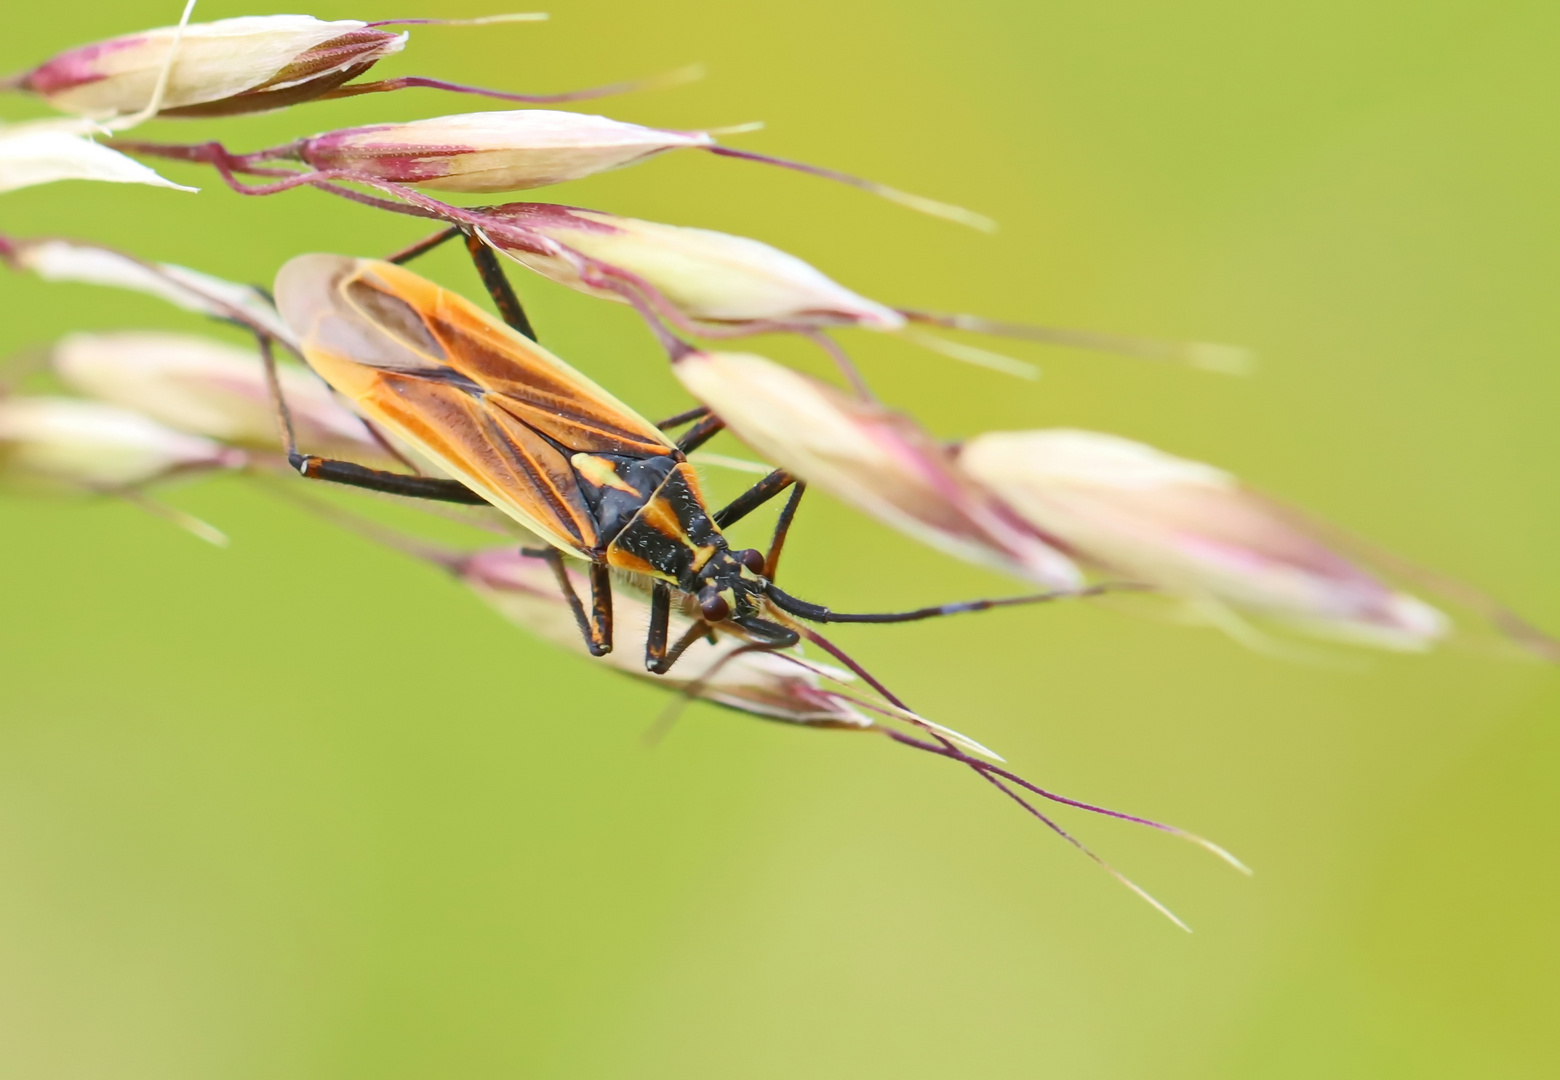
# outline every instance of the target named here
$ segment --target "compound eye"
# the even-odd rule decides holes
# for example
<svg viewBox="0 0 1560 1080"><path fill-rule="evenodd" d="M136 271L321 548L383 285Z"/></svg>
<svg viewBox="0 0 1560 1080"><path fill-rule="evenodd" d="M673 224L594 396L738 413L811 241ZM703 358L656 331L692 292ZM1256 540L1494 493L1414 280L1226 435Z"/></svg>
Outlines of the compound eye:
<svg viewBox="0 0 1560 1080"><path fill-rule="evenodd" d="M755 549L745 549L734 553L737 560L751 572L757 575L763 572L765 565L765 557L761 552Z"/></svg>
<svg viewBox="0 0 1560 1080"><path fill-rule="evenodd" d="M701 612L705 620L712 623L722 622L729 618L731 612L729 603L718 591L712 588L704 588L698 593L697 597Z"/></svg>

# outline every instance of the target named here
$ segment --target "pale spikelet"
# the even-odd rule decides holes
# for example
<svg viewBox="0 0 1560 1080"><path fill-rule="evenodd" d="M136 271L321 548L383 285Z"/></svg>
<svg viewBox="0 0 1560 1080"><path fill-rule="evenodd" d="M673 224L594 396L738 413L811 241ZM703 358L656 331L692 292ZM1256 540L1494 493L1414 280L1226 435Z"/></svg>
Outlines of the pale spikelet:
<svg viewBox="0 0 1560 1080"><path fill-rule="evenodd" d="M0 129L0 193L65 180L86 180L114 183L140 184L189 192L197 190L165 179L153 170L117 151L97 144L82 135L43 127L18 125Z"/></svg>
<svg viewBox="0 0 1560 1080"><path fill-rule="evenodd" d="M284 93L312 82L336 84L404 47L406 35L377 30L358 20L322 21L305 15L274 15L231 18L183 27L166 27L127 35L68 50L15 79L15 88L37 95L59 110L98 120L140 111L151 105L159 74L179 40L160 111L167 112L227 102L230 108L207 108L206 112L238 112L279 107L312 95Z"/></svg>
<svg viewBox="0 0 1560 1080"><path fill-rule="evenodd" d="M291 345L294 337L267 298L254 287L231 282L174 264L148 262L104 246L60 239L7 241L5 247L9 262L48 281L86 283L126 289L152 295L185 310L217 318L233 320Z"/></svg>
<svg viewBox="0 0 1560 1080"><path fill-rule="evenodd" d="M846 503L938 549L1054 589L1072 589L1082 583L1075 566L991 496L962 475L941 443L907 417L749 353L691 353L676 361L674 371L692 395L725 421L732 433L771 462Z"/></svg>
<svg viewBox="0 0 1560 1080"><path fill-rule="evenodd" d="M1296 515L1251 492L1221 470L1112 435L1061 429L980 435L963 444L958 465L1039 529L1098 566L1191 600L1279 620L1307 630L1397 649L1425 649L1449 632L1447 617L1418 599L1395 590L1303 529Z"/></svg>
<svg viewBox="0 0 1560 1080"><path fill-rule="evenodd" d="M409 122L338 130L300 141L295 151L300 159L320 170L346 170L377 179L435 189L465 192L498 192L528 189L573 180L636 163L673 149L714 145L710 136L702 132L665 131L592 115L536 109L451 115Z"/></svg>
<svg viewBox="0 0 1560 1080"><path fill-rule="evenodd" d="M588 283L582 276L593 264L619 271L642 281L689 319L721 324L770 323L805 326L858 325L883 330L898 330L906 321L898 312L848 290L802 260L759 241L705 229L667 225L577 208L535 203L516 203L484 211L498 223L519 226L527 234L516 242L507 241L505 231L495 229L484 233L500 251L531 269L575 290L610 299L625 300L620 293ZM536 244L538 236L553 243Z"/></svg>
<svg viewBox="0 0 1560 1080"><path fill-rule="evenodd" d="M110 491L132 488L177 474L240 467L245 463L245 454L207 439L173 430L137 413L95 402L49 397L18 397L0 402L0 472L10 479L89 490Z"/></svg>
<svg viewBox="0 0 1560 1080"><path fill-rule="evenodd" d="M74 333L57 344L52 364L64 381L79 393L138 412L178 430L237 445L273 450L278 447L278 431L260 358L254 346L243 348L197 336L147 332L125 332L105 334ZM279 379L300 444L314 453L362 462L387 456L360 419L343 407L320 379L293 364L278 364Z"/></svg>

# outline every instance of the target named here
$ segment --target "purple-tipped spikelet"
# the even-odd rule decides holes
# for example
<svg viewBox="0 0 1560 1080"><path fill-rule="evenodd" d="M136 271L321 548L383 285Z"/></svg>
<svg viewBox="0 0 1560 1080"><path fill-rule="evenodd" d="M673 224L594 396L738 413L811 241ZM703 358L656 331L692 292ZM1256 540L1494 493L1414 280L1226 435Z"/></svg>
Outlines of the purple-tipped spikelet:
<svg viewBox="0 0 1560 1080"><path fill-rule="evenodd" d="M971 315L939 315L887 306L842 286L802 259L757 240L711 230L645 221L583 208L541 203L511 203L499 206L454 210L449 219L473 231L502 254L553 281L589 295L638 305L681 331L714 339L773 332L815 333L833 327L853 327L882 332L899 332L918 344L960 360L1031 378L1036 373L1030 365L987 350L954 343L913 328L922 325L1145 358L1174 361L1222 371L1242 370L1244 351L1206 343L1174 343L1073 329L997 321ZM421 214L435 212L426 202L415 209Z"/></svg>
<svg viewBox="0 0 1560 1080"><path fill-rule="evenodd" d="M715 140L707 133L667 131L591 115L538 109L484 112L338 130L299 140L288 155L320 171L349 172L373 179L439 190L478 193L504 192L548 186L635 164L675 149L712 146Z"/></svg>
<svg viewBox="0 0 1560 1080"><path fill-rule="evenodd" d="M380 30L355 20L325 21L302 15L275 15L226 19L183 27L161 111L165 115L217 115L273 109L317 97L358 75L383 58L404 49L406 35ZM104 118L141 111L150 104L157 78L175 45L178 27L166 27L122 36L70 49L11 80L11 88L38 96L59 110L86 117Z"/></svg>
<svg viewBox="0 0 1560 1080"><path fill-rule="evenodd" d="M604 272L630 287L640 284L659 312L682 318L685 329L717 330L721 328L810 329L850 324L880 330L899 330L907 320L896 311L850 291L800 259L761 242L712 230L666 225L579 208L540 203L515 203L479 210L482 217L493 221L482 233L498 251L547 278L590 295L628 303L622 292L598 284ZM690 321L714 325L695 328Z"/></svg>
<svg viewBox="0 0 1560 1080"><path fill-rule="evenodd" d="M837 171L717 145L713 131L651 128L595 115L535 109L443 116L407 122L338 129L247 154L234 154L219 143L167 144L130 141L115 143L117 149L139 155L207 163L217 168L231 187L248 195L272 194L298 186L359 182L404 198L408 187L482 194L524 190L570 181L632 165L674 150L692 149L806 173L858 188L922 212L988 231L996 226L982 215ZM272 177L268 184L247 184L237 179L238 174ZM278 162L300 162L312 171L300 172L276 168Z"/></svg>
<svg viewBox="0 0 1560 1080"><path fill-rule="evenodd" d="M674 372L692 395L725 421L731 432L771 463L893 527L940 550L1052 589L1071 590L1082 585L1082 577L1071 561L1001 503L960 473L946 447L907 416L752 354L691 352L674 360Z"/></svg>
<svg viewBox="0 0 1560 1080"><path fill-rule="evenodd" d="M1388 648L1422 650L1442 639L1451 627L1445 616L1420 600L1396 590L1321 541L1295 514L1246 489L1227 472L1118 437L1088 431L1058 430L981 434L959 447L958 467L993 491L1024 518L1086 561L1189 601L1205 617L1230 627L1234 611L1267 618L1315 632Z"/></svg>
<svg viewBox="0 0 1560 1080"><path fill-rule="evenodd" d="M165 117L215 117L277 110L308 101L422 87L528 103L553 103L594 98L697 77L692 68L661 78L554 94L523 94L479 88L414 75L364 83L352 83L380 61L405 49L407 34L382 29L394 25L471 25L540 20L544 15L511 15L465 20L412 19L369 22L354 20L323 21L303 14L241 17L142 31L70 49L0 85L4 88L35 95L61 111L97 120L137 113L151 105L159 75L172 56L171 71L158 114Z"/></svg>

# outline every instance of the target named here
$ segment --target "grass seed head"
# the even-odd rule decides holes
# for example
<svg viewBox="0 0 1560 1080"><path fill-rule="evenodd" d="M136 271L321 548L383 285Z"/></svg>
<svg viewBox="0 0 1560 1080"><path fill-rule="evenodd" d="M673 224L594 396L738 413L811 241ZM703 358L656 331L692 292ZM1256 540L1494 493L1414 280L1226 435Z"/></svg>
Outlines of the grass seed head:
<svg viewBox="0 0 1560 1080"><path fill-rule="evenodd" d="M262 111L308 99L343 82L404 47L406 35L384 31L355 20L325 21L302 15L271 15L233 18L184 26L162 104L162 111L210 115ZM163 27L70 49L12 80L13 88L37 95L56 108L80 116L101 119L139 112L151 103L158 78L178 35L178 27Z"/></svg>
<svg viewBox="0 0 1560 1080"><path fill-rule="evenodd" d="M134 410L174 429L242 446L273 450L277 447L277 430L261 360L252 344L245 349L203 337L158 332L74 333L58 343L52 357L54 369L73 390L103 402ZM387 457L361 420L339 403L323 381L293 364L278 365L279 379L300 443L314 453L360 461Z"/></svg>
<svg viewBox="0 0 1560 1080"><path fill-rule="evenodd" d="M852 324L883 330L898 330L906 321L900 313L850 291L800 259L761 242L711 230L662 224L577 208L519 202L488 211L497 223L518 225L532 242L506 243L501 228L489 234L495 246L523 265L564 285L592 295L621 300L621 295L589 284L582 277L582 260L615 269L641 280L689 319L721 324L778 323L802 326ZM552 242L551 250L537 250L536 235Z"/></svg>
<svg viewBox="0 0 1560 1080"><path fill-rule="evenodd" d="M174 430L140 414L101 403L54 397L15 397L0 403L0 473L13 480L97 491L128 489L177 475L241 467L247 459L243 453L208 439Z"/></svg>
<svg viewBox="0 0 1560 1080"><path fill-rule="evenodd" d="M150 168L115 150L93 142L82 135L37 124L0 127L0 193L66 180L89 180L102 182L143 184L189 192L198 190L169 181Z"/></svg>
<svg viewBox="0 0 1560 1080"><path fill-rule="evenodd" d="M295 339L267 297L255 287L228 281L177 265L145 261L115 249L93 244L54 238L13 240L0 237L0 254L13 268L30 271L46 281L84 283L126 289L154 296L184 310L237 323L291 345Z"/></svg>
<svg viewBox="0 0 1560 1080"><path fill-rule="evenodd" d="M908 417L752 354L693 352L676 361L674 371L693 396L723 419L734 434L766 459L813 486L935 548L1053 589L1070 589L1082 584L1078 568L990 495L963 476L942 444Z"/></svg>
<svg viewBox="0 0 1560 1080"><path fill-rule="evenodd" d="M1294 514L1243 487L1233 476L1211 466L1173 456L1121 437L1085 431L1059 429L979 435L962 445L958 465L1034 525L1095 564L1191 600L1283 621L1311 631L1397 649L1426 649L1449 631L1449 621L1437 609L1394 589L1323 542Z"/></svg>
<svg viewBox="0 0 1560 1080"><path fill-rule="evenodd" d="M660 130L592 115L535 109L453 115L402 123L343 129L301 140L294 151L304 161L319 170L343 170L389 182L460 192L503 192L546 186L624 167L670 150L713 145L707 133Z"/></svg>

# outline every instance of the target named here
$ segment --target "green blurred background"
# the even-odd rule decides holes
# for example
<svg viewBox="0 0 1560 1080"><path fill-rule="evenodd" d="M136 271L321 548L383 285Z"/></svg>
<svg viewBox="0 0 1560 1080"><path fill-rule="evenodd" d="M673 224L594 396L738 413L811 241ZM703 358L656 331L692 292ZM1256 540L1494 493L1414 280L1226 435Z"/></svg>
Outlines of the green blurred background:
<svg viewBox="0 0 1560 1080"><path fill-rule="evenodd" d="M526 638L450 582L231 481L180 488L170 497L233 535L218 551L120 504L0 501L0 1077L1550 1077L1560 1054L1556 674L1538 665L1468 649L1318 668L1257 657L1213 633L1073 606L838 634L920 710L1000 748L1021 771L1066 793L1170 820L1225 842L1258 870L1249 881L1173 839L1073 813L1065 821L1194 924L1185 936L962 769L867 738L784 728L700 706L654 751L640 743L664 698ZM557 3L546 26L414 30L407 53L380 68L515 89L560 90L705 60L707 82L601 104L620 118L677 127L769 122L739 145L845 168L992 213L1004 227L990 238L806 178L690 154L542 193L543 198L761 237L888 302L1253 346L1263 365L1249 380L1027 347L1045 377L1028 385L859 334L847 341L882 394L950 437L990 428L1069 425L1111 430L1216 463L1425 564L1475 581L1560 630L1556 308L1560 7L1541 0L1333 0L1273 6L1215 0ZM67 184L4 196L0 230L78 235L251 282L305 249L384 254L425 230L309 191L247 201L176 165L202 194ZM816 497L792 537L791 588L837 607L901 606L1012 589ZM652 416L686 402L630 312L520 280L540 330L553 347ZM0 282L0 350L39 345L73 328L202 327L151 299L6 275ZM148 126L147 137L222 137L244 150L331 127L489 106L417 90L229 122ZM0 70L25 67L71 44L172 21L174 0L10 6ZM320 18L467 15L505 9L493 0L359 8L330 0L309 9ZM425 269L472 294L472 274L450 251ZM264 13L228 0L205 0L197 18Z"/></svg>

